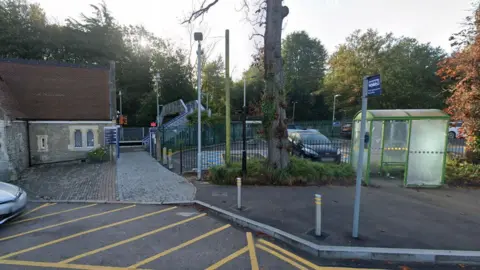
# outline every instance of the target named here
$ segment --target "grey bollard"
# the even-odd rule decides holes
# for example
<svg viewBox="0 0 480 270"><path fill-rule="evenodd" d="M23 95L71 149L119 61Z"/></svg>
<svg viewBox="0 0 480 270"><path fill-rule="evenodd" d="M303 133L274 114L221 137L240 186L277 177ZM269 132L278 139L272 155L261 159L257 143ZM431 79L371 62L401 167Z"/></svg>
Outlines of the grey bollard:
<svg viewBox="0 0 480 270"><path fill-rule="evenodd" d="M236 177L237 189L237 207L240 211L241 207L241 188L242 182L241 184L241 179L239 176L237 179Z"/></svg>
<svg viewBox="0 0 480 270"><path fill-rule="evenodd" d="M315 227L315 235L317 236L321 236L321 218L322 220L321 211L321 195L317 194L315 194L315 208L316 214L315 212L316 217L315 218L316 222Z"/></svg>
<svg viewBox="0 0 480 270"><path fill-rule="evenodd" d="M170 170L173 169L172 153L172 149L169 149L168 152L168 167Z"/></svg>
<svg viewBox="0 0 480 270"><path fill-rule="evenodd" d="M162 156L163 154L163 164L166 165L168 164L167 155L167 148L165 147L163 147Z"/></svg>

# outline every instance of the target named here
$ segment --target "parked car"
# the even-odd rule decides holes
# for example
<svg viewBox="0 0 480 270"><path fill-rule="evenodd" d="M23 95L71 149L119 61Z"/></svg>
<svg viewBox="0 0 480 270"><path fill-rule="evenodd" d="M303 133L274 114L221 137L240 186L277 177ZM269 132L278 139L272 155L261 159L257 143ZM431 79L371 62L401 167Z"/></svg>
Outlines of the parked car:
<svg viewBox="0 0 480 270"><path fill-rule="evenodd" d="M463 123L462 121L457 121L459 122L450 122L449 130L448 134L448 138L451 139L460 138L458 139L464 138L464 136L460 131L460 129Z"/></svg>
<svg viewBox="0 0 480 270"><path fill-rule="evenodd" d="M3 182L0 182L0 225L7 221L17 216L23 211L26 206L27 202L27 196L26 192L22 189L14 185Z"/></svg>
<svg viewBox="0 0 480 270"><path fill-rule="evenodd" d="M332 145L332 142L325 136L319 132L307 131L297 131L289 134L289 139L292 145L292 154L303 158L307 158L311 159L315 161L333 161L339 163L341 160L341 152L339 148Z"/></svg>
<svg viewBox="0 0 480 270"><path fill-rule="evenodd" d="M341 137L350 139L352 135L352 125L354 125L350 122L343 124L341 127L340 135Z"/></svg>
<svg viewBox="0 0 480 270"><path fill-rule="evenodd" d="M288 134L298 131L307 131L318 132L318 130L314 129L308 129L298 125L292 124L288 124L287 126L287 130Z"/></svg>

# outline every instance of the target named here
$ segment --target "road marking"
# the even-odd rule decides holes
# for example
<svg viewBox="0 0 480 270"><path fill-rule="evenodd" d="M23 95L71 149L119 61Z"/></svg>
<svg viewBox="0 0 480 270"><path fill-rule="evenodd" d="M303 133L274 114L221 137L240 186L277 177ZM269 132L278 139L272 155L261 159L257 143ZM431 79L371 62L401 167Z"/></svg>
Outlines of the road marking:
<svg viewBox="0 0 480 270"><path fill-rule="evenodd" d="M8 254L0 257L0 261L1 260L21 254L41 248L47 246L51 245L71 239L80 236L112 227L123 224L143 218L158 214L175 209L176 207L170 207L172 208L167 208L159 211L153 212L136 217L121 221L105 225L81 232L68 236L51 241L41 244L25 249Z"/></svg>
<svg viewBox="0 0 480 270"><path fill-rule="evenodd" d="M9 223L11 225L25 222L38 219L56 215L73 211L90 207L97 205L98 204L88 204L90 205L83 206L65 210L60 211L43 215L38 216L30 218L24 219ZM54 205L53 203L52 205ZM30 211L29 213L31 213Z"/></svg>
<svg viewBox="0 0 480 270"><path fill-rule="evenodd" d="M249 250L248 246L246 246L241 249L240 249L228 256L220 260L214 264L205 269L206 270L215 270L220 267L232 260L245 253Z"/></svg>
<svg viewBox="0 0 480 270"><path fill-rule="evenodd" d="M7 265L27 266L36 267L53 268L58 269L62 268L65 269L69 269L92 270L124 270L129 268L116 267L112 267L92 265L70 264L64 264L45 262L26 261L14 260L0 260L0 264Z"/></svg>
<svg viewBox="0 0 480 270"><path fill-rule="evenodd" d="M174 247L143 260L127 268L131 269L135 269L141 266L151 262L161 257L169 254L175 251L192 244L196 242L212 235L216 233L224 230L232 226L228 224L208 232L204 234L192 239Z"/></svg>
<svg viewBox="0 0 480 270"><path fill-rule="evenodd" d="M56 203L47 203L43 204L29 211L24 213L25 214L20 215L20 217L30 214L39 210L46 207L56 205Z"/></svg>
<svg viewBox="0 0 480 270"><path fill-rule="evenodd" d="M188 222L197 219L201 217L206 216L206 212L202 214L177 222L148 232L147 232L128 239L111 244L91 251L72 257L67 259L60 262L58 263L69 263L78 259L92 255L97 253L103 251L122 245L142 238L162 231Z"/></svg>
<svg viewBox="0 0 480 270"><path fill-rule="evenodd" d="M82 220L99 216L111 213L130 208L134 207L136 205L132 205L130 206L129 206L112 210L95 214L67 221L47 226L39 228L9 236L1 238L0 237L0 242L29 234L40 231L56 227L75 222Z"/></svg>
<svg viewBox="0 0 480 270"><path fill-rule="evenodd" d="M307 266L317 270L323 269L325 269L320 267L315 264L308 261L298 256L293 253L286 250L274 244L263 239L261 239L257 240L262 244L263 244L276 250L290 257Z"/></svg>
<svg viewBox="0 0 480 270"><path fill-rule="evenodd" d="M307 270L309 269L305 267L290 259L273 250L270 249L260 244L257 244L256 246L261 249L280 259L301 270Z"/></svg>
<svg viewBox="0 0 480 270"><path fill-rule="evenodd" d="M247 244L249 251L251 266L252 270L259 270L258 262L256 254L255 249L253 238L253 237L250 231L246 233L247 241L248 244Z"/></svg>

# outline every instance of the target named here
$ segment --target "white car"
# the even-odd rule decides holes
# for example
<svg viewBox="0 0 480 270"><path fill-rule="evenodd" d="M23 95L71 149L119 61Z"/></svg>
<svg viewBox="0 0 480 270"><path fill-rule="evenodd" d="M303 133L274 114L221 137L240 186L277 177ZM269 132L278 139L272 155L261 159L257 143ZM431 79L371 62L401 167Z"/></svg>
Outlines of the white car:
<svg viewBox="0 0 480 270"><path fill-rule="evenodd" d="M459 138L463 138L464 136L465 135L461 134L459 129L460 129L463 123L464 122L458 121L460 122L450 122L449 130L448 134L448 138L451 139Z"/></svg>
<svg viewBox="0 0 480 270"><path fill-rule="evenodd" d="M25 191L19 187L14 185L3 182L0 181L0 225L11 219L17 216L25 209L27 202L27 195Z"/></svg>

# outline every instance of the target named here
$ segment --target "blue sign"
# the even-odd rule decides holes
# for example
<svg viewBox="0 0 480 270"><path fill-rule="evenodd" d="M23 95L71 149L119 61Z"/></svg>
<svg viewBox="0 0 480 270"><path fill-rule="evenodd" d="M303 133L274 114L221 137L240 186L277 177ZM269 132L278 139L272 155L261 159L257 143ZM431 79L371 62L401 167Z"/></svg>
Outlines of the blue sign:
<svg viewBox="0 0 480 270"><path fill-rule="evenodd" d="M378 75L374 75L369 77L367 77L367 96L377 96L381 95L382 90L381 89L381 79L379 73Z"/></svg>
<svg viewBox="0 0 480 270"><path fill-rule="evenodd" d="M116 127L105 127L104 129L104 133L105 145L113 145L117 144L117 137L118 139L117 132L118 128Z"/></svg>

